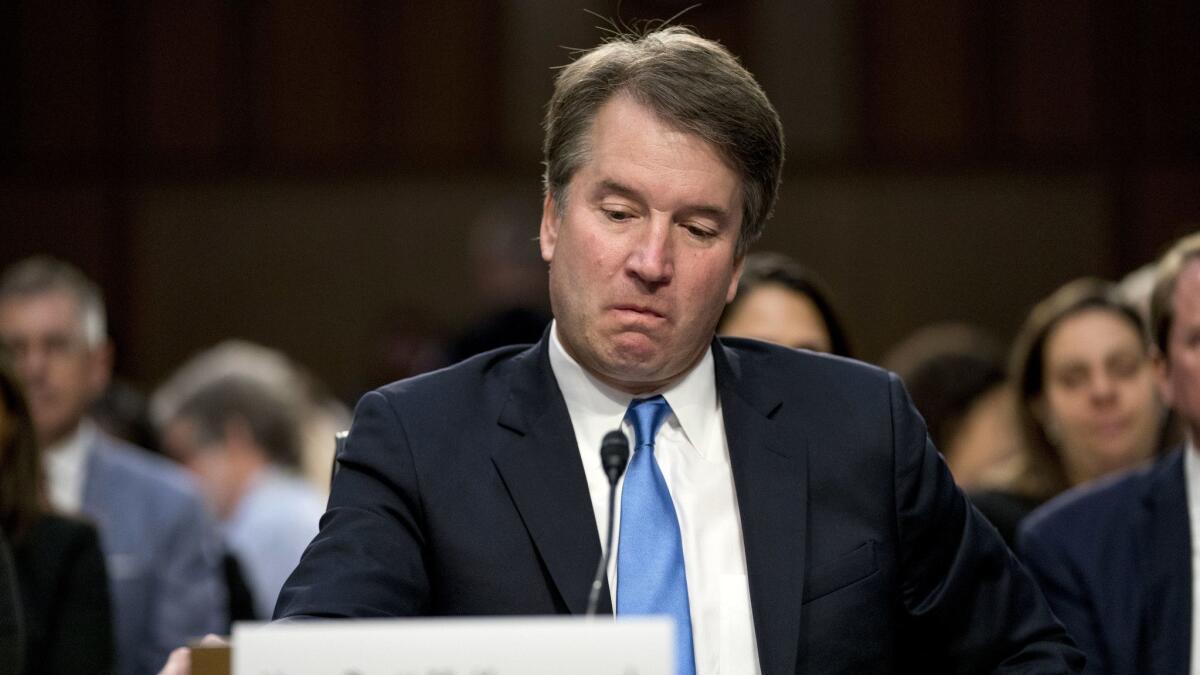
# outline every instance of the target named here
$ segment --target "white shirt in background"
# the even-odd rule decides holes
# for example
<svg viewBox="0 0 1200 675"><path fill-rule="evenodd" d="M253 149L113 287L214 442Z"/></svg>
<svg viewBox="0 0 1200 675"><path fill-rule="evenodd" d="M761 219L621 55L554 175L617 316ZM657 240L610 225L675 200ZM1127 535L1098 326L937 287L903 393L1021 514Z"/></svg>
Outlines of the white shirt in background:
<svg viewBox="0 0 1200 675"><path fill-rule="evenodd" d="M1200 636L1200 531L1200 453L1193 438L1186 443L1184 460L1185 482L1188 504L1188 512L1191 544L1192 596L1191 648L1190 671L1191 675L1200 675Z"/></svg>
<svg viewBox="0 0 1200 675"><path fill-rule="evenodd" d="M81 514L88 453L97 432L93 422L85 417L71 435L44 449L42 455L49 500L52 507L61 514Z"/></svg>

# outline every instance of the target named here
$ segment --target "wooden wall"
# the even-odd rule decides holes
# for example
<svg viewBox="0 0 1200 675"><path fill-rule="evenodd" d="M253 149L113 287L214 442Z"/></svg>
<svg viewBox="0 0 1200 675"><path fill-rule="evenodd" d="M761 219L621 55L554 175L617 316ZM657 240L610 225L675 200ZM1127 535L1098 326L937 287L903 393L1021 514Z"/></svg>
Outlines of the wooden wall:
<svg viewBox="0 0 1200 675"><path fill-rule="evenodd" d="M107 289L123 374L151 386L189 353L231 335L282 347L351 399L368 383L360 351L380 320L398 307L422 307L453 328L474 312L463 238L475 213L497 198L539 196L540 118L556 66L599 39L601 21L583 8L611 17L617 2L403 2L65 1L9 3L0 12L0 74L8 94L0 100L0 266L36 251L64 256L95 276ZM1120 275L1147 261L1200 217L1200 7L1190 2L986 0L714 0L688 12L683 21L730 46L757 75L783 115L790 154L782 201L763 244L809 262L835 287L863 357L874 358L919 324L949 318L976 321L1007 338L1031 303L1074 275ZM692 3L672 0L624 0L619 7L625 21L669 17Z"/></svg>

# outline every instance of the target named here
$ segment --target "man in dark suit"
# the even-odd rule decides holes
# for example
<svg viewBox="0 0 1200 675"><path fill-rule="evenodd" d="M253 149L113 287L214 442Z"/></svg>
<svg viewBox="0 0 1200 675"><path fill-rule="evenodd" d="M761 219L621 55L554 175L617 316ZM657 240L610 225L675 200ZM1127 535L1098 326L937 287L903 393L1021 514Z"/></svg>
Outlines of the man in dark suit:
<svg viewBox="0 0 1200 675"><path fill-rule="evenodd" d="M1151 324L1156 344L1160 387L1164 399L1186 423L1189 439L1180 447L1147 467L1067 493L1033 513L1022 527L1018 542L1023 558L1042 586L1051 606L1088 656L1087 673L1127 674L1200 672L1194 654L1197 647L1196 594L1200 589L1195 580L1200 562L1200 457L1196 448L1200 432L1200 235L1193 235L1178 242L1160 262L1151 301Z"/></svg>
<svg viewBox="0 0 1200 675"><path fill-rule="evenodd" d="M117 651L117 672L124 675L152 672L174 646L189 638L222 629L227 623L224 608L225 590L219 567L219 539L197 491L184 472L167 460L106 435L87 417L88 406L108 382L111 372L111 347L106 333L103 300L99 289L75 268L61 261L38 257L15 263L0 280L0 347L7 352L25 392L42 455L50 504L57 512L83 515L97 525L109 580Z"/></svg>
<svg viewBox="0 0 1200 675"><path fill-rule="evenodd" d="M1027 574L955 486L896 377L855 362L741 340L714 340L715 324L735 290L746 250L759 235L775 201L783 157L782 132L775 112L754 80L723 47L675 27L641 37L615 39L583 55L559 74L546 117L546 192L539 242L547 264L555 321L537 345L490 352L443 371L390 385L364 396L357 409L321 530L281 593L276 618L583 613L606 525L606 483L597 450L606 431L621 428L636 448L620 488L619 533L601 609L621 614L666 613L676 620L679 673L908 672L1073 672L1082 661Z"/></svg>

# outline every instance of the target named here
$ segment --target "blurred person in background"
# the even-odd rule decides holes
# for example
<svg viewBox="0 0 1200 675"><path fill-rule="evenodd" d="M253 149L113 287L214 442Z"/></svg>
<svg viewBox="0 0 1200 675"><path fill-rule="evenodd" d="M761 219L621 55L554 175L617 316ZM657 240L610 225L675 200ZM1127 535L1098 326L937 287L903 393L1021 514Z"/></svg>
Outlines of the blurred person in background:
<svg viewBox="0 0 1200 675"><path fill-rule="evenodd" d="M302 475L321 493L328 494L334 451L334 435L350 426L350 414L346 406L326 393L324 385L307 370L277 350L243 340L227 340L192 356L155 390L150 399L150 416L160 433L177 414L179 407L188 399L209 385L230 376L246 377L262 385L297 413L300 423L299 469Z"/></svg>
<svg viewBox="0 0 1200 675"><path fill-rule="evenodd" d="M108 386L90 407L89 416L105 433L139 447L156 453L161 452L158 442L156 429L150 418L148 400L142 391L131 383L119 378L112 378Z"/></svg>
<svg viewBox="0 0 1200 675"><path fill-rule="evenodd" d="M256 617L261 620L270 619L280 589L318 529L318 522L324 510L323 496L296 474L300 442L300 426L296 407L261 383L244 376L229 376L202 387L183 402L165 428L162 442L167 453L181 462L197 477L213 511L219 519L226 545L237 559L253 597Z"/></svg>
<svg viewBox="0 0 1200 675"><path fill-rule="evenodd" d="M13 610L11 620L16 636L0 654L7 665L5 672L55 675L111 673L114 661L113 631L107 579L96 528L80 520L53 513L45 498L41 469L33 423L14 376L0 358L0 538L11 543L11 559L2 561L15 572L16 592L0 587L0 595L12 593L3 604Z"/></svg>
<svg viewBox="0 0 1200 675"><path fill-rule="evenodd" d="M825 285L810 271L784 255L769 252L747 254L735 297L726 307L718 326L718 335L753 338L786 346L851 357L850 345L838 313L834 309Z"/></svg>
<svg viewBox="0 0 1200 675"><path fill-rule="evenodd" d="M83 514L97 524L109 579L117 650L117 672L124 674L153 672L174 646L190 638L225 628L225 588L219 572L219 538L191 477L173 463L106 435L87 417L87 409L111 379L112 349L106 333L104 305L99 288L74 267L52 258L36 257L13 264L0 279L0 343L10 360L26 396L42 458L50 505L60 514Z"/></svg>
<svg viewBox="0 0 1200 675"><path fill-rule="evenodd" d="M1087 674L1200 673L1200 582L1200 403L1200 233L1182 239L1165 255L1158 268L1150 304L1151 325L1154 335L1157 382L1163 397L1185 423L1187 439L1150 466L1066 493L1032 514L1021 528L1018 547L1028 568L1039 581L1054 611L1087 656Z"/></svg>
<svg viewBox="0 0 1200 675"><path fill-rule="evenodd" d="M930 437L941 451L957 483L969 492L995 484L997 472L1013 460L1019 446L1013 394L1006 384L1005 353L999 342L977 327L956 323L941 323L920 329L893 348L883 360L884 367L897 373L905 383L918 410L925 419Z"/></svg>
<svg viewBox="0 0 1200 675"><path fill-rule="evenodd" d="M1112 284L1094 279L1082 279L1066 284L1034 307L1014 342L1010 370L1019 399L1017 412L1022 436L1021 454L1003 488L978 493L973 501L1002 530L1015 530L1018 522L1034 508L1064 490L1140 463L1155 455L1165 413L1156 390L1147 334L1139 313L1116 296Z"/></svg>
<svg viewBox="0 0 1200 675"><path fill-rule="evenodd" d="M364 391L368 391L388 383L438 369L450 365L446 336L441 323L429 310L411 305L394 307L370 330L361 351L364 379L350 398L356 399Z"/></svg>
<svg viewBox="0 0 1200 675"><path fill-rule="evenodd" d="M545 266L535 239L529 234L541 220L541 200L535 192L524 199L510 198L487 205L469 228L467 259L481 316L469 325L453 340L449 350L451 363L497 348L517 344L529 344L539 341L550 322L549 299L545 282Z"/></svg>

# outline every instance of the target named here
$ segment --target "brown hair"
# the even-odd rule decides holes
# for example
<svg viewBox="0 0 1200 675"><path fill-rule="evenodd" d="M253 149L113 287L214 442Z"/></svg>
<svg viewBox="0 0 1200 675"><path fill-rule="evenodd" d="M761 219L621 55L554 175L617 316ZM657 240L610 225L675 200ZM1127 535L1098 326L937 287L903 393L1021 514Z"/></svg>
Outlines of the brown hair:
<svg viewBox="0 0 1200 675"><path fill-rule="evenodd" d="M1174 318L1174 292L1179 276L1188 263L1200 259L1200 232L1184 237L1174 244L1162 258L1157 266L1154 285L1150 300L1150 324L1155 344L1165 359L1168 355L1167 349Z"/></svg>
<svg viewBox="0 0 1200 675"><path fill-rule="evenodd" d="M587 137L598 109L617 94L626 94L653 111L664 121L713 144L742 178L743 220L737 243L738 256L743 255L762 232L774 206L781 177L784 154L783 130L778 115L754 78L726 48L683 27L673 26L641 35L620 34L591 49L560 71L544 118L544 187L560 211L564 208L569 181L588 157Z"/></svg>
<svg viewBox="0 0 1200 675"><path fill-rule="evenodd" d="M42 471L33 424L26 402L15 378L4 361L0 359L0 398L3 408L0 412L7 420L7 432L0 436L0 527L10 539L18 541L35 521L47 510L43 488Z"/></svg>
<svg viewBox="0 0 1200 675"><path fill-rule="evenodd" d="M718 329L728 322L737 308L754 289L767 284L777 284L810 300L817 310L829 334L832 354L849 357L853 355L850 342L839 314L835 309L827 286L815 273L787 256L773 252L759 252L746 256L742 274L733 300L726 306L719 323Z"/></svg>
<svg viewBox="0 0 1200 675"><path fill-rule="evenodd" d="M1024 443L1024 463L1014 481L1017 491L1035 498L1046 499L1069 487L1070 483L1059 451L1049 438L1043 425L1033 414L1034 404L1044 391L1045 373L1044 350L1049 336L1064 320L1081 312L1095 309L1109 312L1127 322L1145 344L1146 338L1144 323L1134 308L1119 298L1112 283L1093 278L1083 278L1068 283L1040 302L1033 308L1015 339L1010 362L1010 377L1016 386L1020 401L1017 412Z"/></svg>

